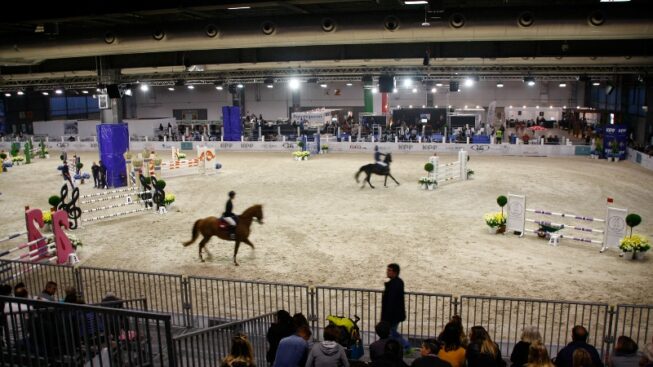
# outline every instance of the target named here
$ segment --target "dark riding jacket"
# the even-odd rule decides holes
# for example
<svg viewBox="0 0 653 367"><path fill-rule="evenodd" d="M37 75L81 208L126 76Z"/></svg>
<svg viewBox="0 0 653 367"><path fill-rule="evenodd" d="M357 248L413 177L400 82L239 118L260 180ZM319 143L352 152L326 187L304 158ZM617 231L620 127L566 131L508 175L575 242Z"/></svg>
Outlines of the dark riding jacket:
<svg viewBox="0 0 653 367"><path fill-rule="evenodd" d="M221 215L224 217L230 217L234 219L235 220L237 220L237 216L232 212L233 208L232 200L230 199L229 199L226 204L226 207L224 213Z"/></svg>
<svg viewBox="0 0 653 367"><path fill-rule="evenodd" d="M378 151L377 150L374 154L374 158L375 162L380 162L381 160L382 162L381 157L385 155L385 154L382 153Z"/></svg>

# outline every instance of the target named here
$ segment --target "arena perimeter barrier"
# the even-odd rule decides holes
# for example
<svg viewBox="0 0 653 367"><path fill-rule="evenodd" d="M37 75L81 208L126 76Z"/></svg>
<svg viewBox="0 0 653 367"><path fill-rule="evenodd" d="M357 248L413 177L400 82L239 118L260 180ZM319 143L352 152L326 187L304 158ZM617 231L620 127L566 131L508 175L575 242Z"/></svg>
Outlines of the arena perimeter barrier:
<svg viewBox="0 0 653 367"><path fill-rule="evenodd" d="M46 264L36 264L0 259L0 267L20 274L22 266L37 266L33 271L16 275L15 282L22 281L26 283L31 294L38 293L49 279L59 283L57 298L63 298L63 287L74 284L90 303L98 303L109 290L124 299L146 298L149 311L171 314L173 326L188 328L203 328L223 323L246 319L283 309L292 313L303 312L311 324L314 338L321 339L321 329L327 324L326 317L331 314L350 317L358 316L362 318L358 325L366 345L374 338L374 324L379 321L382 290L310 286L202 277L184 277L180 275ZM504 354L509 352L519 339L523 327L532 325L539 328L551 354L555 355L559 349L571 341L571 328L578 323L588 327L591 341L603 356L607 355L619 335L631 336L640 346L649 343L653 333L653 305L630 305L620 304L615 307L604 303L500 297L468 296L455 297L448 295L406 292L407 320L400 324L400 332L413 341L436 336L452 315L460 315L467 330L474 325L484 325Z"/></svg>

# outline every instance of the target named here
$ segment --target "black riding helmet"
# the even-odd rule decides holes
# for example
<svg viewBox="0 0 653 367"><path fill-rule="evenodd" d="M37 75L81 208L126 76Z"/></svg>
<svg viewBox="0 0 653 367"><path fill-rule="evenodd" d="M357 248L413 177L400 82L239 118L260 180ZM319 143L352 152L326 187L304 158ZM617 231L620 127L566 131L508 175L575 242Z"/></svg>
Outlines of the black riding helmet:
<svg viewBox="0 0 653 367"><path fill-rule="evenodd" d="M230 191L228 194L228 195L230 198L234 198L236 194L236 192L234 191Z"/></svg>

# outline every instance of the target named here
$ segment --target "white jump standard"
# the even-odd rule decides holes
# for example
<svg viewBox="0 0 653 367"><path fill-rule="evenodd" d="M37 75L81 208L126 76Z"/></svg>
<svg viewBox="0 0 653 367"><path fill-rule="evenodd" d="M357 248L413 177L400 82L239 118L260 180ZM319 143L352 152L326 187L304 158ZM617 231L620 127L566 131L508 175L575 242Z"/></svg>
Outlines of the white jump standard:
<svg viewBox="0 0 653 367"><path fill-rule="evenodd" d="M542 235L541 227L550 227L553 232L545 232L549 237L549 244L557 246L560 239L566 239L593 244L601 244L601 253L610 247L619 247L620 242L626 235L626 221L627 209L607 207L605 219L568 213L557 212L539 209L526 208L526 197L521 195L508 194L508 203L507 231L518 232L522 237L526 232ZM539 218L535 219L526 217L527 212L542 216L554 216L575 221L600 223L604 228L592 228L585 225L551 222ZM585 233L586 235L601 234L600 239L596 237L582 237L562 232L566 230L573 230ZM525 227L527 222L539 225L541 229L530 229Z"/></svg>

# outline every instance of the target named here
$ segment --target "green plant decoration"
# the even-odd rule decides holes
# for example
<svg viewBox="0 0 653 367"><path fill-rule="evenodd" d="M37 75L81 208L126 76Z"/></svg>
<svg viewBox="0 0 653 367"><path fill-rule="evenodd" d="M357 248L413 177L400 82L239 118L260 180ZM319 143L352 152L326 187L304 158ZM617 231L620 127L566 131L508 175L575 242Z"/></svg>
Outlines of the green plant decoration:
<svg viewBox="0 0 653 367"><path fill-rule="evenodd" d="M632 236L632 232L634 227L638 226L641 222L642 219L640 215L633 213L626 215L626 222L627 224L630 228L630 236Z"/></svg>

